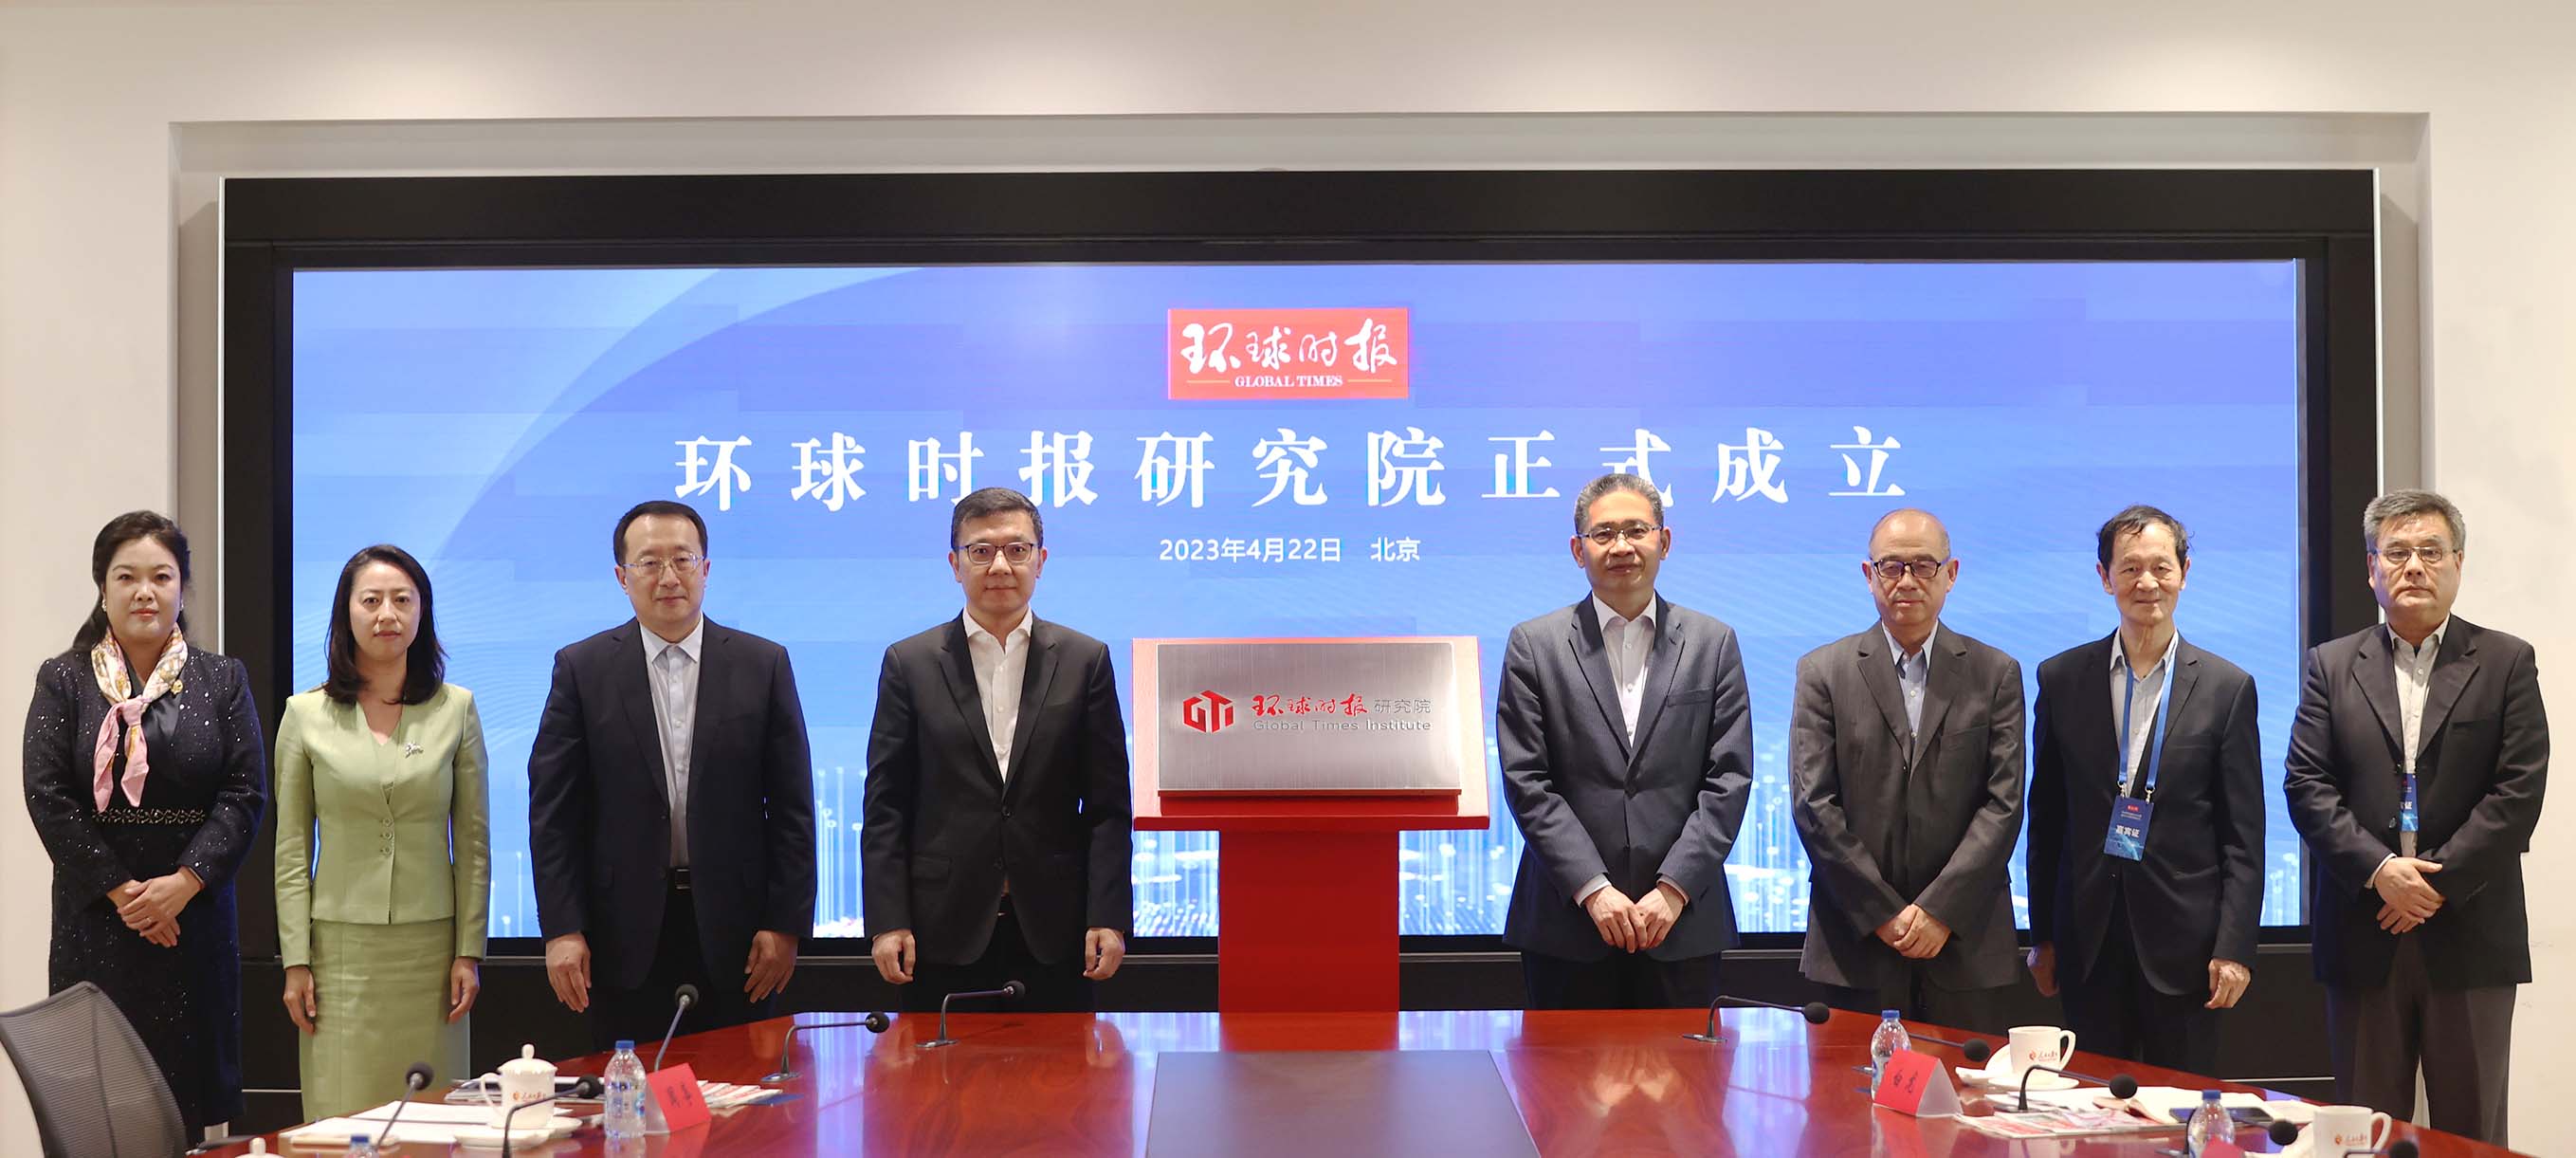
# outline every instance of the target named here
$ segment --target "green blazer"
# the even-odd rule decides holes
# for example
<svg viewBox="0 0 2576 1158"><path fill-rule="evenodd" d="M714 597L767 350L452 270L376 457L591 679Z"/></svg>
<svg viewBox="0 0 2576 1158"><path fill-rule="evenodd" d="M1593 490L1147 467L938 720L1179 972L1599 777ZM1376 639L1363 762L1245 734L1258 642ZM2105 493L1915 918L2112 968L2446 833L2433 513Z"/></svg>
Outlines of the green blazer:
<svg viewBox="0 0 2576 1158"><path fill-rule="evenodd" d="M283 965L311 965L310 925L315 920L365 924L400 924L454 918L456 956L480 958L485 954L489 879L487 760L481 724L471 691L447 683L423 703L405 706L390 741L378 745L356 704L334 703L319 689L290 697L279 725L275 766L277 924Z"/></svg>

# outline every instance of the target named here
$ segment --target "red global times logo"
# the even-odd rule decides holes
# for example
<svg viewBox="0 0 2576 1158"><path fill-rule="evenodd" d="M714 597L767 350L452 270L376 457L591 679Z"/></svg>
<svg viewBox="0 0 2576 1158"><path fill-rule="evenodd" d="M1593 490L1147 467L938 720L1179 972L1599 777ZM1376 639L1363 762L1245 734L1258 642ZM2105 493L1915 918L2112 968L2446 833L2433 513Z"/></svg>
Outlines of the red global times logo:
<svg viewBox="0 0 2576 1158"><path fill-rule="evenodd" d="M1210 689L1184 699L1182 703L1182 722L1189 728L1211 734L1234 723L1234 708L1231 700Z"/></svg>

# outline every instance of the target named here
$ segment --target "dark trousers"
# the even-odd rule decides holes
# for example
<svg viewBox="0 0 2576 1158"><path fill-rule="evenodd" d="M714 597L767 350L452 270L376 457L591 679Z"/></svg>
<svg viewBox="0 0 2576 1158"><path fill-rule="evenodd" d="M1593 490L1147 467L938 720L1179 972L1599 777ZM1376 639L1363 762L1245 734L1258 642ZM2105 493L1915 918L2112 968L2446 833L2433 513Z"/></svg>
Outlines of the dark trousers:
<svg viewBox="0 0 2576 1158"><path fill-rule="evenodd" d="M2379 986L2328 986L2327 995L2330 1043L2337 1101L2368 1106L2405 1122L2414 1116L2416 1075L2420 1063L2431 1127L2499 1146L2507 1145L2507 1104L2511 1032L2517 985L2435 990L2429 983L2420 936L2400 935L2388 980Z"/></svg>
<svg viewBox="0 0 2576 1158"><path fill-rule="evenodd" d="M1824 1003L1834 1008L1875 1016L1885 1010L1896 1009L1904 1019L1977 1034L2000 1035L2003 1031L2002 996L2008 987L1980 989L1948 989L1931 980L1925 968L1909 963L1889 980L1875 987L1850 987L1819 983Z"/></svg>
<svg viewBox="0 0 2576 1158"><path fill-rule="evenodd" d="M1714 954L1669 961L1659 960L1646 953L1613 952L1601 960L1582 962L1524 951L1521 959L1531 1009L1618 1009L1705 1008L1717 998L1720 955Z"/></svg>
<svg viewBox="0 0 2576 1158"><path fill-rule="evenodd" d="M901 1009L906 1012L938 1012L943 997L956 992L997 989L1016 979L1028 990L1020 1000L982 999L956 1004L955 1012L1017 1011L1022 1012L1094 1012L1096 1004L1092 981L1084 976L1084 945L1076 943L1054 964L1040 963L1031 952L1008 894L1002 897L993 934L982 956L967 964L937 964L917 960L913 981L900 988Z"/></svg>
<svg viewBox="0 0 2576 1158"><path fill-rule="evenodd" d="M682 1018L677 1032L684 1034L739 1025L774 1016L775 996L755 1004L746 999L742 961L711 973L703 957L692 890L676 886L668 890L653 962L640 986L624 990L594 985L589 1016L595 1048L605 1051L620 1039L634 1040L645 1064L649 1067L675 1012L674 992L681 983L695 984L701 996Z"/></svg>
<svg viewBox="0 0 2576 1158"><path fill-rule="evenodd" d="M2220 1011L2205 1008L2209 994L2205 989L2177 996L2161 992L2147 979L2138 962L2139 951L2124 900L2115 900L2104 940L2085 978L2059 977L2067 1027L2077 1033L2079 1050L2213 1076L2218 1062Z"/></svg>

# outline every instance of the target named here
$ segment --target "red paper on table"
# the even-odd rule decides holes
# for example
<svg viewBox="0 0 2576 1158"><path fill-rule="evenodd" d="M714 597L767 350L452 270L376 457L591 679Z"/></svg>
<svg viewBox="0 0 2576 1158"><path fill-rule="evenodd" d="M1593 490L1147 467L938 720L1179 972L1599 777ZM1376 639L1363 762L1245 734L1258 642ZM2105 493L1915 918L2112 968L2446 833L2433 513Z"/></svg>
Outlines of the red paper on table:
<svg viewBox="0 0 2576 1158"><path fill-rule="evenodd" d="M648 1076L648 1130L655 1133L680 1130L707 1122L710 1114L691 1066L683 1063L656 1071Z"/></svg>
<svg viewBox="0 0 2576 1158"><path fill-rule="evenodd" d="M2213 1138L2207 1142L2201 1152L2201 1158L2246 1158L2245 1151L2232 1141Z"/></svg>
<svg viewBox="0 0 2576 1158"><path fill-rule="evenodd" d="M1898 1050L1888 1061L1873 1098L1875 1103L1915 1117L1956 1116L1962 1107L1944 1067L1937 1059L1909 1050Z"/></svg>

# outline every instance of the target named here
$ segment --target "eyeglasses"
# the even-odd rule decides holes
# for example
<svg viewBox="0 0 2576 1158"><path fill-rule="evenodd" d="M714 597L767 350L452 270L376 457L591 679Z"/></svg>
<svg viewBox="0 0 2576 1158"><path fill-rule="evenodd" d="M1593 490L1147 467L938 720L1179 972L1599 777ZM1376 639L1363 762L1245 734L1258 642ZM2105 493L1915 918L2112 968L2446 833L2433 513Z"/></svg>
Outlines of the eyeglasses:
<svg viewBox="0 0 2576 1158"><path fill-rule="evenodd" d="M685 574L693 571L705 560L702 556L685 552L667 559L645 558L620 565L630 577L641 579L653 578L666 569Z"/></svg>
<svg viewBox="0 0 2576 1158"><path fill-rule="evenodd" d="M1598 548L1607 548L1620 541L1624 541L1631 545L1642 545L1656 532L1662 529L1659 525L1635 524L1626 526L1596 528L1582 535Z"/></svg>
<svg viewBox="0 0 2576 1158"><path fill-rule="evenodd" d="M2371 552L2393 569L2404 569L2410 561L2419 560L2427 567L2437 567L2445 561L2449 553L2441 546L2427 546L2419 548L2394 547Z"/></svg>
<svg viewBox="0 0 2576 1158"><path fill-rule="evenodd" d="M1033 558L1038 546L1022 540L1000 545L985 543L960 544L954 548L970 565L981 568L990 566L997 555L1014 567L1026 564Z"/></svg>
<svg viewBox="0 0 2576 1158"><path fill-rule="evenodd" d="M1883 559L1872 561L1868 564L1879 579L1891 583L1899 581L1909 572L1919 581L1928 582L1946 566L1949 561Z"/></svg>

